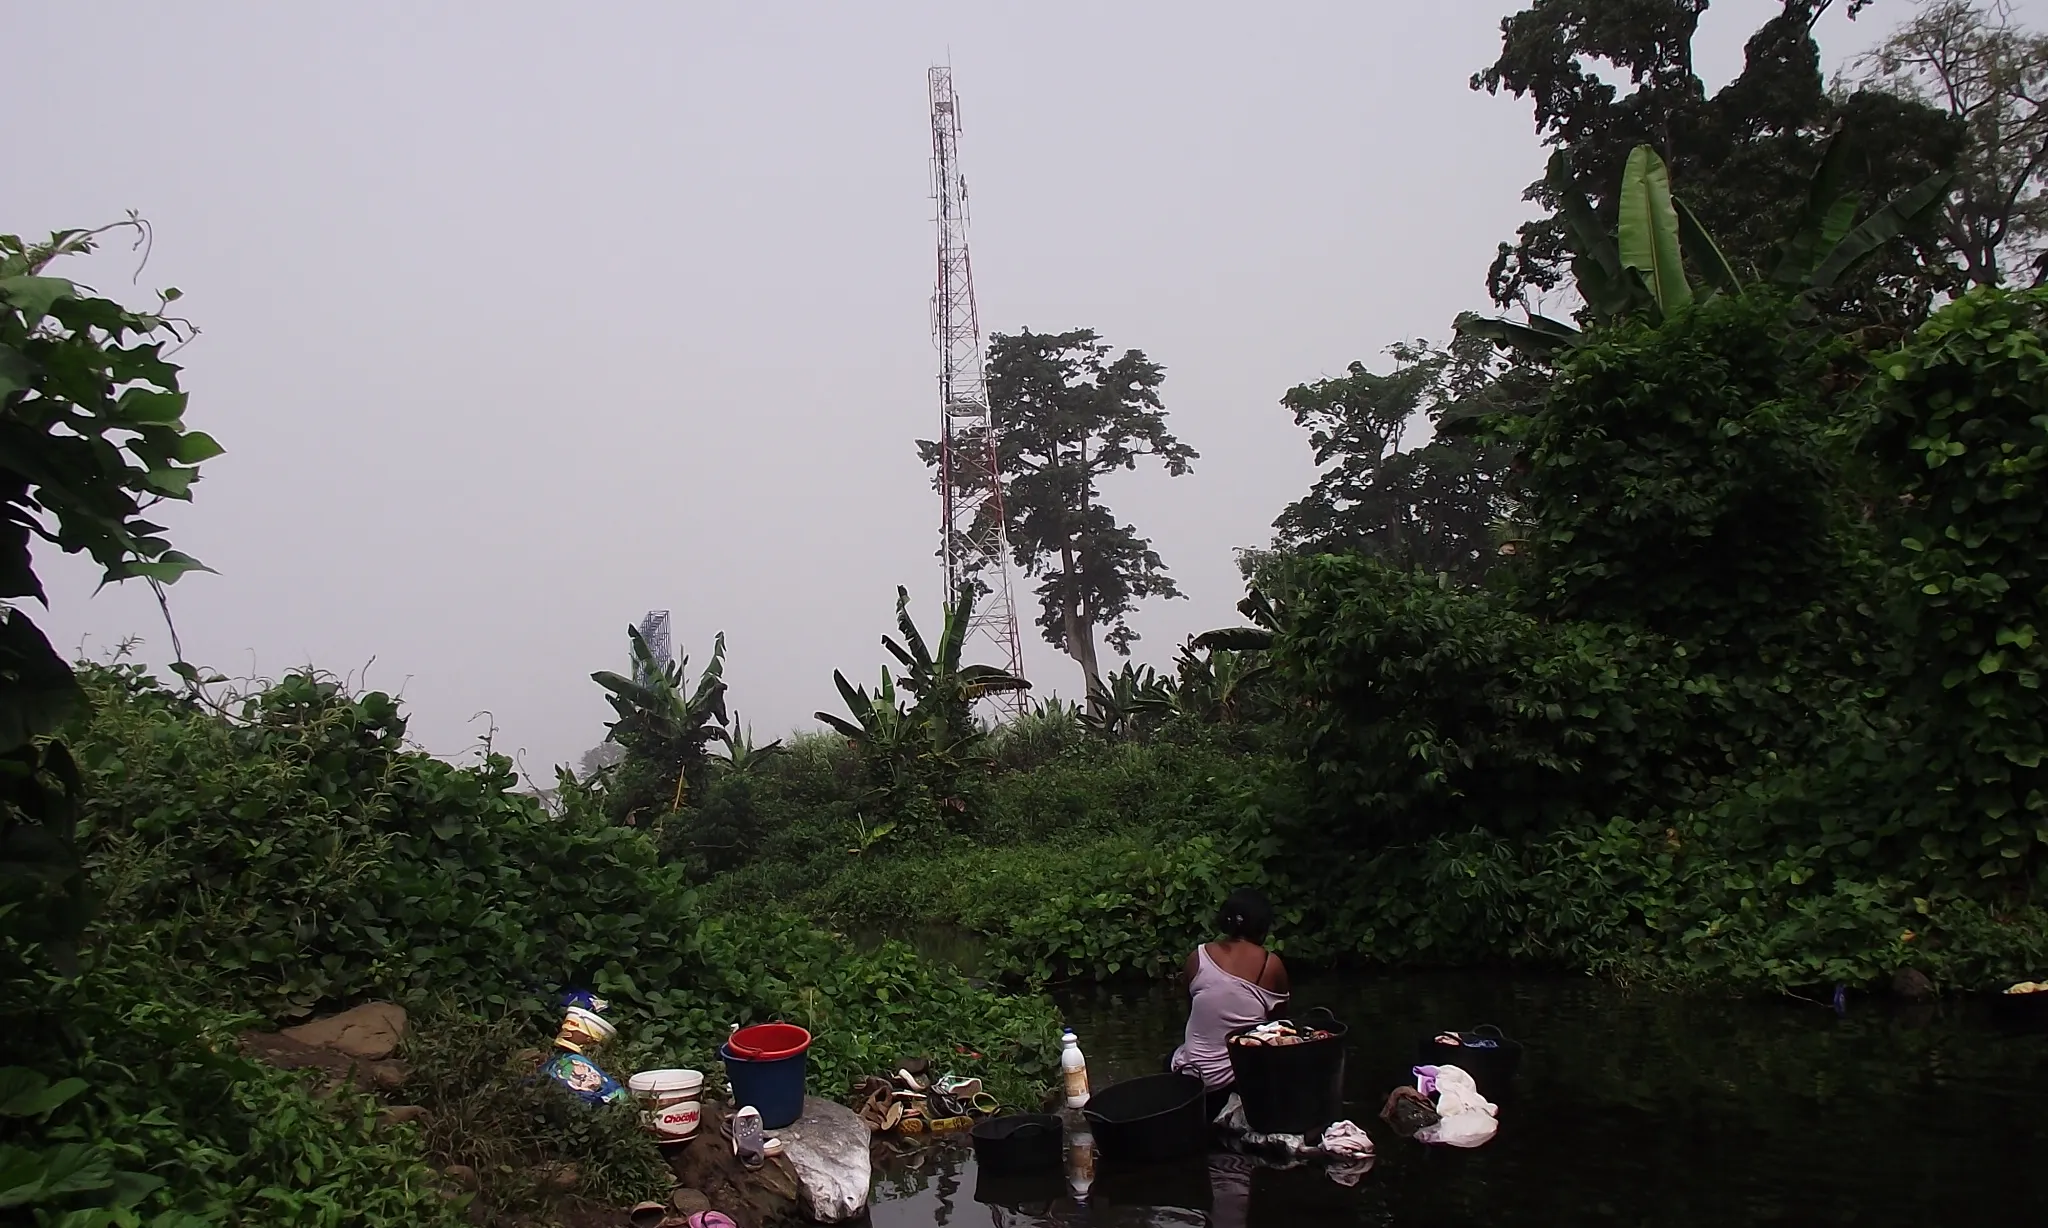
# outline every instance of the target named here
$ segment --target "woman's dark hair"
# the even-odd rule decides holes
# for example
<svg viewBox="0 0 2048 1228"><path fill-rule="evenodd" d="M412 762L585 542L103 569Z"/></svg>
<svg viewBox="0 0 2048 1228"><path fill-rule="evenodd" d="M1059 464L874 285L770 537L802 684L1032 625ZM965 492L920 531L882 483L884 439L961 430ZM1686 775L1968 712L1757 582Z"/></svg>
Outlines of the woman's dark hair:
<svg viewBox="0 0 2048 1228"><path fill-rule="evenodd" d="M1263 943L1270 932L1273 920L1273 910L1265 896L1258 891L1247 888L1234 891L1222 904L1218 917L1219 928L1225 937Z"/></svg>

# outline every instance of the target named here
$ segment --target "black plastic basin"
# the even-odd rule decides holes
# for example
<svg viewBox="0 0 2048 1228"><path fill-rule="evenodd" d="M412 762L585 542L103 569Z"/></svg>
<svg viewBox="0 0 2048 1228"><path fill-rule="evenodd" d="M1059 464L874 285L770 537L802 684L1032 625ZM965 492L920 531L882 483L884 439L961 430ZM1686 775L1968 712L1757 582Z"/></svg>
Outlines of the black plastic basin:
<svg viewBox="0 0 2048 1228"><path fill-rule="evenodd" d="M1205 1150L1210 1135L1205 1109L1205 1089L1201 1080L1191 1075L1173 1073L1144 1076L1111 1085L1094 1094L1083 1111L1103 1159L1120 1163L1140 1163L1173 1158Z"/></svg>

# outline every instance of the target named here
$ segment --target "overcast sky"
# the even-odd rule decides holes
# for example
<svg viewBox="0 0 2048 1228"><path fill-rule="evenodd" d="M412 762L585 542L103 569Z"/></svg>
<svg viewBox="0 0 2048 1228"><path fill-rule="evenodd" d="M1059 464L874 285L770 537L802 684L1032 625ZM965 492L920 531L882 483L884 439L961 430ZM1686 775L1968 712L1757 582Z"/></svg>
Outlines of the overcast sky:
<svg viewBox="0 0 2048 1228"><path fill-rule="evenodd" d="M1202 455L1190 477L1145 472L1111 483L1108 502L1154 541L1189 598L1142 609L1137 658L1164 666L1185 634L1235 621L1235 548L1265 544L1273 517L1313 479L1307 446L1277 398L1406 337L1442 337L1457 310L1484 306L1483 272L1527 210L1519 195L1544 162L1524 102L1469 91L1467 77L1493 60L1509 0L1420 3L951 3L35 4L14 0L0 19L11 52L0 95L12 123L3 229L28 234L142 213L155 225L155 250L137 285L125 243L56 270L136 303L173 284L203 335L184 351L191 423L224 443L188 506L166 515L177 544L215 568L170 590L187 656L234 676L272 676L307 663L403 694L424 747L459 756L488 731L539 780L601 739L608 710L589 672L621 666L625 625L667 607L695 667L724 630L734 705L759 732L782 733L837 705L830 671L874 677L899 582L924 623L937 621L936 502L911 442L936 422L926 67L950 58L961 98L977 292L988 330L1091 328L1164 364L1171 427ZM168 660L168 637L146 588L105 589L79 561L45 558L57 646L99 657L133 634L151 663ZM1717 0L1696 49L1711 87L1738 71L1743 41L1778 0ZM1831 14L1821 36L1831 66L1877 39L1907 5L1882 0L1853 25ZM1077 669L1033 637L1026 660L1041 693L1078 694Z"/></svg>

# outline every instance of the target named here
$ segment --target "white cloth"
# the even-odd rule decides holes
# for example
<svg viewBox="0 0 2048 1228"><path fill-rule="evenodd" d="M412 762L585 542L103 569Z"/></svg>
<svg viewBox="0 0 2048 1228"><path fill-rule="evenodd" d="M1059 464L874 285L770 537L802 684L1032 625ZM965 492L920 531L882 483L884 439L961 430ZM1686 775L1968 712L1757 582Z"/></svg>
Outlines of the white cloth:
<svg viewBox="0 0 2048 1228"><path fill-rule="evenodd" d="M1437 1106L1440 1118L1438 1123L1418 1131L1414 1136L1418 1141L1464 1148L1475 1148L1491 1140L1498 1131L1497 1107L1481 1095L1471 1075L1459 1067L1447 1065L1439 1067L1436 1074Z"/></svg>
<svg viewBox="0 0 2048 1228"><path fill-rule="evenodd" d="M1374 1145L1369 1135L1350 1120L1341 1120L1324 1129L1321 1145L1325 1153L1332 1156L1356 1159L1369 1157L1374 1154Z"/></svg>

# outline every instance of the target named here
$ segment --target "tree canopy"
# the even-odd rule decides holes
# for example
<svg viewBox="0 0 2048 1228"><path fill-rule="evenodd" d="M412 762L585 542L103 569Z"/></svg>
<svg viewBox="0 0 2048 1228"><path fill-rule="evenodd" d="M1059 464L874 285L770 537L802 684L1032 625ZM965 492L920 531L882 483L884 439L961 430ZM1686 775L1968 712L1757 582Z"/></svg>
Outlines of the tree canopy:
<svg viewBox="0 0 2048 1228"><path fill-rule="evenodd" d="M1307 429L1320 473L1311 491L1287 507L1275 521L1275 548L1301 553L1360 552L1393 563L1477 580L1492 560L1492 528L1506 508L1497 458L1460 440L1436 437L1435 430L1447 411L1459 406L1476 413L1480 404L1495 402L1517 384L1500 382L1490 345L1463 336L1447 349L1417 341L1391 347L1394 369L1383 375L1354 360L1345 375L1296 386L1281 399L1297 425Z"/></svg>
<svg viewBox="0 0 2048 1228"><path fill-rule="evenodd" d="M1046 640L1080 664L1091 692L1101 685L1096 646L1097 628L1107 628L1104 640L1122 656L1138 637L1126 618L1144 598L1182 595L1150 542L1102 501L1100 479L1118 471L1135 470L1141 457L1155 459L1171 477L1187 474L1198 454L1170 433L1159 392L1165 369L1134 348L1118 354L1091 329L1039 334L1028 330L992 336L987 367L991 409L1000 431L999 460L1006 482L1004 507L1012 559L1027 575L1039 578L1037 625ZM937 465L937 447L929 441L919 441L927 465Z"/></svg>
<svg viewBox="0 0 2048 1228"><path fill-rule="evenodd" d="M1843 129L1855 143L1846 185L1869 201L1888 197L1954 162L1961 138L1950 118L1915 98L1875 89L1829 94L1812 28L1834 0L1789 0L1747 40L1742 74L1711 96L1695 70L1692 43L1709 0L1538 0L1504 21L1501 57L1472 79L1472 87L1527 98L1542 142L1568 154L1573 184L1589 198L1602 225L1612 228L1618 211L1617 186L1632 148L1645 143L1662 155L1674 180L1690 185L1688 203L1737 266L1767 270L1775 261L1777 241L1792 228L1829 134ZM1935 291L1952 285L1936 235L1921 231L1837 292L1843 313L1911 325L1924 316ZM1489 291L1497 303L1527 305L1567 284L1572 258L1558 185L1548 176L1524 194L1548 212L1520 229L1516 243L1503 244L1489 274ZM1868 3L1851 0L1852 17Z"/></svg>
<svg viewBox="0 0 2048 1228"><path fill-rule="evenodd" d="M1944 205L1941 234L1971 285L1996 285L2021 272L2038 284L2048 270L2048 197L2042 192L2048 173L2048 36L2018 28L2004 7L1961 0L1942 0L1925 6L1858 63L1865 87L1921 102L1951 118L1965 137L1957 162L1956 190Z"/></svg>

